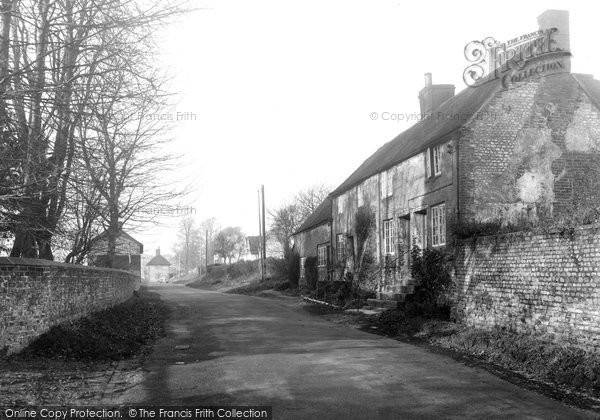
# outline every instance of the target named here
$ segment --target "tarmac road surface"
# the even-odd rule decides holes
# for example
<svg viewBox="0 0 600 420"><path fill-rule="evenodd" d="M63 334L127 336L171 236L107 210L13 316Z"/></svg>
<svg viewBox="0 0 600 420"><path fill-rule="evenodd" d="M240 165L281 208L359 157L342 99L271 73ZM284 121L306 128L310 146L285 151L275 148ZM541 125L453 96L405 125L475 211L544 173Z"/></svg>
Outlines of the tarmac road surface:
<svg viewBox="0 0 600 420"><path fill-rule="evenodd" d="M590 413L578 410L500 379L481 369L464 365L446 356L432 353L422 348L326 321L288 302L262 298L218 293L174 285L151 287L173 310L167 326L167 336L155 344L154 351L145 363L139 383L112 398L111 403L167 405L185 407L214 405L273 405L273 419L334 419L491 418L563 419L594 418Z"/></svg>

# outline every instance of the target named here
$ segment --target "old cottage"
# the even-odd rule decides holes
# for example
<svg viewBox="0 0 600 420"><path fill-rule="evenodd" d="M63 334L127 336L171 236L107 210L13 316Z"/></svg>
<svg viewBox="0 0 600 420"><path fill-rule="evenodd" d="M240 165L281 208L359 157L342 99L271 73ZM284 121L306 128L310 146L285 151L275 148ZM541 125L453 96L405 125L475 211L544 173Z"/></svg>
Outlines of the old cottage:
<svg viewBox="0 0 600 420"><path fill-rule="evenodd" d="M143 244L124 231L121 231L116 238L115 251L112 267L132 272L141 277L141 254L143 254ZM88 258L88 264L93 266L108 267L108 233L104 232L97 237Z"/></svg>
<svg viewBox="0 0 600 420"><path fill-rule="evenodd" d="M421 121L382 146L331 193L331 215L329 224L310 223L295 235L297 243L309 243L303 238L314 234L324 238L329 225L330 267L342 266L351 271L357 257L356 216L361 208L375 215L375 228L370 249L373 258L380 268L374 287L382 299L401 299L410 289L410 250L413 246L443 248L452 244L457 228L466 224L492 222L516 226L549 218L572 217L585 213L586 203L598 202L600 147L600 83L590 75L571 73L568 12L551 10L538 17L539 30L517 45L487 51L497 63L486 77L455 95L454 86L433 83L431 74L425 75L425 85L419 93ZM299 255L304 256L317 252L318 243L312 241Z"/></svg>
<svg viewBox="0 0 600 420"><path fill-rule="evenodd" d="M305 270L307 258L314 257L319 281L325 281L329 279L331 245L330 247L331 233L332 211L332 201L328 197L324 202L319 205L315 210L302 224L295 232L293 236L293 251L298 253L300 257L300 272L299 279L300 285L306 285L306 274Z"/></svg>

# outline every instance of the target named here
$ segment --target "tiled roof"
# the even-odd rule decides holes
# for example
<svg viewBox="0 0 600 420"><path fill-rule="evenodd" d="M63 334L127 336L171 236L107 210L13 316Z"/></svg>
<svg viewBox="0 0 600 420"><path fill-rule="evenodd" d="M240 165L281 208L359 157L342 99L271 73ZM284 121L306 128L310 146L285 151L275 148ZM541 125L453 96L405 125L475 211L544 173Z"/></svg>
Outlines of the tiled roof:
<svg viewBox="0 0 600 420"><path fill-rule="evenodd" d="M374 175L388 169L420 152L444 138L467 123L470 116L476 115L485 103L502 87L500 78L475 88L467 87L459 93L446 101L432 113L432 117L423 119L381 147L367 159L338 187L331 193L332 197L338 195ZM458 114L459 118L450 118Z"/></svg>
<svg viewBox="0 0 600 420"><path fill-rule="evenodd" d="M171 264L168 260L161 255L156 255L145 265L152 266L170 266Z"/></svg>

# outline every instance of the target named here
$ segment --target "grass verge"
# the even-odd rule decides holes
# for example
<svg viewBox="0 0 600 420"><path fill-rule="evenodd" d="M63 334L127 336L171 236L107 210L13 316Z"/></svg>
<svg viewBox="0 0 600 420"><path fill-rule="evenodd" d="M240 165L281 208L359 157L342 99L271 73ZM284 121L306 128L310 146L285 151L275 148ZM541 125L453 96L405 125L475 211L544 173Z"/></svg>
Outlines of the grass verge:
<svg viewBox="0 0 600 420"><path fill-rule="evenodd" d="M475 329L458 324L416 317L405 317L403 313L398 311L385 311L375 319L374 323L378 330L389 336L421 339L431 344L475 357L486 362L491 363L540 381L560 386L595 397L600 397L600 355L575 347L551 342L540 336L513 332L499 328L488 331Z"/></svg>
<svg viewBox="0 0 600 420"><path fill-rule="evenodd" d="M277 291L281 291L288 290L290 286L287 280L283 280L280 278L274 278L270 279L265 279L265 281L259 280L253 282L242 286L230 289L225 293L236 294L251 295L255 295L263 291L272 289Z"/></svg>
<svg viewBox="0 0 600 420"><path fill-rule="evenodd" d="M145 347L164 334L164 322L168 315L167 307L154 293L142 292L140 297L133 297L124 303L77 320L53 327L33 342L19 354L11 357L15 360L23 360L41 358L71 361L88 361L123 360L139 354Z"/></svg>

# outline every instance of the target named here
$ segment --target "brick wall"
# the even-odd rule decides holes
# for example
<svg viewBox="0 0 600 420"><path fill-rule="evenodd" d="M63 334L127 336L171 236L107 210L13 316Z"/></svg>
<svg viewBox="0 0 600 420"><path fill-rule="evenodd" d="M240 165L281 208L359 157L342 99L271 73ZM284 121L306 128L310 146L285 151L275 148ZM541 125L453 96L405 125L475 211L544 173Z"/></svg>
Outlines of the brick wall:
<svg viewBox="0 0 600 420"><path fill-rule="evenodd" d="M140 278L130 273L120 270L90 267L34 259L0 258L0 355L5 349L10 353L18 351L53 326L111 307L126 300L132 296L134 290L139 287Z"/></svg>
<svg viewBox="0 0 600 420"><path fill-rule="evenodd" d="M535 235L519 233L464 240L458 243L455 275L456 285L454 309L458 321L468 325L483 328L498 326L521 332L532 332L591 350L600 350L600 226L588 226L576 229L574 236L557 234Z"/></svg>

